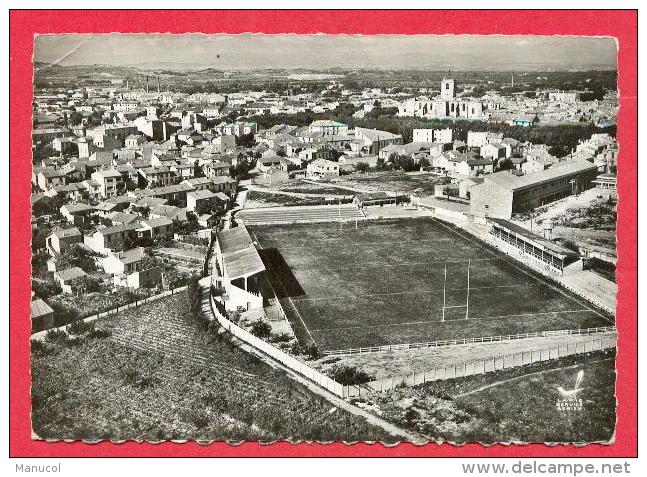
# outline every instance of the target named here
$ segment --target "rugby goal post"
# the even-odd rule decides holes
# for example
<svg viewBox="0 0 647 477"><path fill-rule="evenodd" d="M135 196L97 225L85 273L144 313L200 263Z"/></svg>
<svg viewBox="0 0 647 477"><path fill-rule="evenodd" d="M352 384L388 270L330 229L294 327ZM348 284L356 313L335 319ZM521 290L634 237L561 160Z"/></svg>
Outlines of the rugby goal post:
<svg viewBox="0 0 647 477"><path fill-rule="evenodd" d="M447 264L445 261L444 271L443 294L443 301L441 322L445 322L445 313L447 309L461 308L465 308L465 318L463 319L468 319L469 307L470 285L470 273L471 259L468 259L467 270L467 287L466 300L465 304L460 305L456 305L446 306L446 291L447 269Z"/></svg>

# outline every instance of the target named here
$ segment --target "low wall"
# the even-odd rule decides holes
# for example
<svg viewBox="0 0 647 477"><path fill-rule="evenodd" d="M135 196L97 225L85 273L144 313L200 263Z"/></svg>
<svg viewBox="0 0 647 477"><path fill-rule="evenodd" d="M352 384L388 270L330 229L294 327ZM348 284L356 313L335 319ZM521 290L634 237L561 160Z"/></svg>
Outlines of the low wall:
<svg viewBox="0 0 647 477"><path fill-rule="evenodd" d="M330 378L308 366L300 361L257 337L230 321L221 314L212 296L210 298L212 309L216 319L222 327L239 339L274 359L302 376L307 378L314 382L323 388L340 397L346 397L344 394L344 387Z"/></svg>
<svg viewBox="0 0 647 477"><path fill-rule="evenodd" d="M227 319L221 312L214 299L210 296L211 307L215 317L221 326L237 338L274 359L302 376L307 378L336 395L343 398L355 397L389 390L399 386L414 386L430 381L449 379L486 373L558 358L604 349L615 348L617 341L616 332L593 336L590 341L564 344L549 348L533 349L493 358L475 360L437 367L420 373L377 380L358 386L340 384L325 375L250 333Z"/></svg>

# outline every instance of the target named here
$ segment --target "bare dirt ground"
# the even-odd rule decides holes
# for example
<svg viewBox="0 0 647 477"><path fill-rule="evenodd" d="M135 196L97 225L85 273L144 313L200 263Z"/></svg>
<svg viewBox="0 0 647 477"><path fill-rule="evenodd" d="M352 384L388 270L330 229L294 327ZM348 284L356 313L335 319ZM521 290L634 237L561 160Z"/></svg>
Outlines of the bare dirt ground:
<svg viewBox="0 0 647 477"><path fill-rule="evenodd" d="M616 251L616 237L615 224L609 223L604 226L576 227L567 225L581 220L580 215L589 207L602 204L606 201L603 193L596 189L590 189L576 196L570 196L537 209L532 213L533 221L532 227L541 233L541 224L545 221L551 219L555 224L551 238L563 238L571 241L581 246L598 248L615 256ZM530 216L521 216L513 217L513 221L524 228L531 229Z"/></svg>
<svg viewBox="0 0 647 477"><path fill-rule="evenodd" d="M540 338L535 338L493 343L483 343L420 349L391 351L322 358L310 364L319 369L325 371L336 365L345 365L355 367L379 379L395 376L402 376L424 371L448 364L460 363L477 359L496 357L518 352L543 349L571 343L583 342L591 339L591 335L570 335ZM334 360L341 357L339 361Z"/></svg>

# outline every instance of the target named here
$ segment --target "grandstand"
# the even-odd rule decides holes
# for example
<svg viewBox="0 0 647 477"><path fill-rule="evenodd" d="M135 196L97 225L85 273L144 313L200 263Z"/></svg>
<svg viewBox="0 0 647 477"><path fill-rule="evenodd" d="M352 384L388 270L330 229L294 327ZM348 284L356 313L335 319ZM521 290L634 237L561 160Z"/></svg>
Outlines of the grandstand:
<svg viewBox="0 0 647 477"><path fill-rule="evenodd" d="M325 222L352 221L365 218L361 210L355 204L342 204L340 205L304 206L284 207L276 207L252 209L245 209L239 212L236 216L237 220L241 219L247 225L261 225L284 224Z"/></svg>

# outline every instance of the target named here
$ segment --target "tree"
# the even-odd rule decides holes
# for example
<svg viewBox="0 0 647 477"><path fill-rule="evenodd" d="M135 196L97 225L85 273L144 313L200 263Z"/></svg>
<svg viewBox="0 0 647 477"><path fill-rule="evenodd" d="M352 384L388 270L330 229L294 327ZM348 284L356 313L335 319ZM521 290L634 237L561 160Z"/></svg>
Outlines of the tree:
<svg viewBox="0 0 647 477"><path fill-rule="evenodd" d="M394 168L398 170L402 170L408 172L418 169L412 157L405 155L394 155L390 160Z"/></svg>
<svg viewBox="0 0 647 477"><path fill-rule="evenodd" d="M378 158L376 164L375 169L378 171L384 171L389 169L389 168L387 164L383 158Z"/></svg>
<svg viewBox="0 0 647 477"><path fill-rule="evenodd" d="M72 111L74 112L71 112L68 118L68 124L72 126L77 126L81 124L83 119L83 115L76 111Z"/></svg>
<svg viewBox="0 0 647 477"><path fill-rule="evenodd" d="M251 333L255 336L262 338L269 338L271 331L271 325L268 323L259 319L252 323L251 329Z"/></svg>
<svg viewBox="0 0 647 477"><path fill-rule="evenodd" d="M126 190L129 191L133 191L137 189L138 187L138 182L130 178L128 178L125 183Z"/></svg>
<svg viewBox="0 0 647 477"><path fill-rule="evenodd" d="M32 280L32 290L37 297L44 299L57 295L62 293L62 289L58 283L54 281Z"/></svg>
<svg viewBox="0 0 647 477"><path fill-rule="evenodd" d="M504 158L499 161L497 166L497 170L510 170L515 168L513 163L511 159L509 158Z"/></svg>
<svg viewBox="0 0 647 477"><path fill-rule="evenodd" d="M243 159L238 162L236 166L231 166L229 171L229 175L233 178L240 180L244 180L249 178L250 176L249 172L256 167L257 159Z"/></svg>
<svg viewBox="0 0 647 477"><path fill-rule="evenodd" d="M370 167L368 163L364 162L358 162L355 167L356 171L359 172L363 173L368 171Z"/></svg>
<svg viewBox="0 0 647 477"><path fill-rule="evenodd" d="M74 290L76 290L77 294L96 292L100 291L99 280L88 276L80 276L82 277L77 277L72 280L71 285Z"/></svg>
<svg viewBox="0 0 647 477"><path fill-rule="evenodd" d="M556 145L548 148L547 152L552 155L558 158L560 158L564 157L569 154L570 151L565 147L561 145Z"/></svg>
<svg viewBox="0 0 647 477"><path fill-rule="evenodd" d="M145 206L131 205L131 209L133 213L138 214L145 218L148 218L150 213L150 208L149 206Z"/></svg>
<svg viewBox="0 0 647 477"><path fill-rule="evenodd" d="M199 279L196 277L191 277L187 282L186 292L189 305L192 316L198 318L202 318L202 289L199 283Z"/></svg>
<svg viewBox="0 0 647 477"><path fill-rule="evenodd" d="M358 369L352 366L342 365L335 365L330 371L331 378L340 384L345 385L357 385L366 383L371 381L373 378L365 372Z"/></svg>
<svg viewBox="0 0 647 477"><path fill-rule="evenodd" d="M253 134L245 134L238 136L236 139L237 146L246 147L244 148L249 148L255 145L255 141L254 136Z"/></svg>
<svg viewBox="0 0 647 477"><path fill-rule="evenodd" d="M57 155L57 152L53 148L51 143L44 144L40 143L33 148L33 163L35 164L39 163L44 159Z"/></svg>
<svg viewBox="0 0 647 477"><path fill-rule="evenodd" d="M199 160L196 159L195 163L194 161L194 177L198 178L203 177L205 177L205 174L203 168L199 163Z"/></svg>
<svg viewBox="0 0 647 477"><path fill-rule="evenodd" d="M57 267L57 269L64 269L78 267L87 272L91 272L96 271L96 265L93 258L93 254L87 249L76 244L74 244L55 256Z"/></svg>
<svg viewBox="0 0 647 477"><path fill-rule="evenodd" d="M200 203L196 206L194 211L197 216L200 216L206 214L210 214L212 210L212 208L211 204L207 203Z"/></svg>

